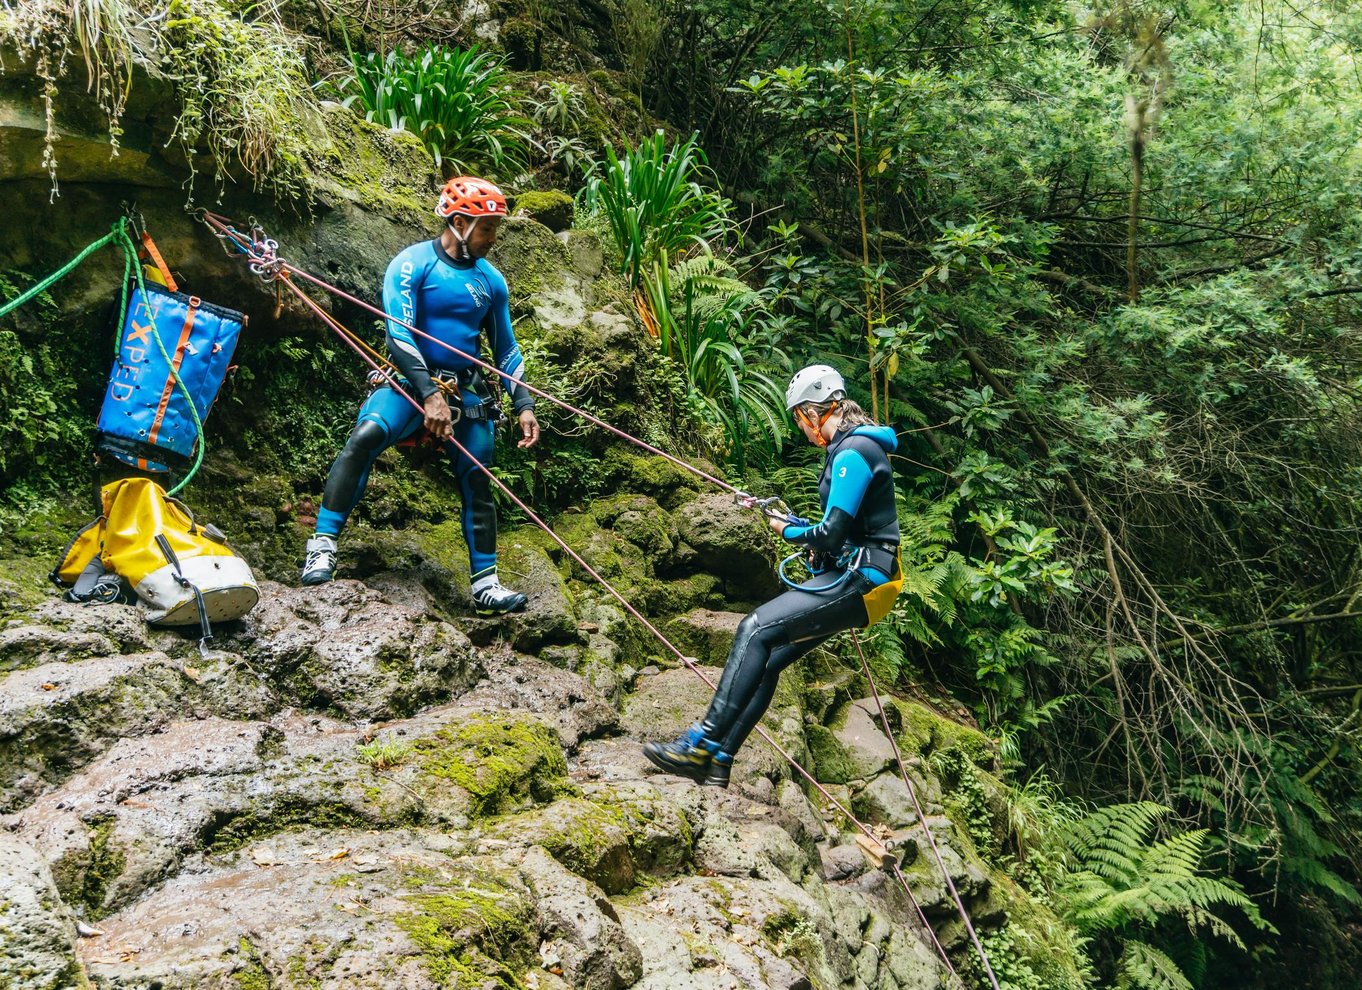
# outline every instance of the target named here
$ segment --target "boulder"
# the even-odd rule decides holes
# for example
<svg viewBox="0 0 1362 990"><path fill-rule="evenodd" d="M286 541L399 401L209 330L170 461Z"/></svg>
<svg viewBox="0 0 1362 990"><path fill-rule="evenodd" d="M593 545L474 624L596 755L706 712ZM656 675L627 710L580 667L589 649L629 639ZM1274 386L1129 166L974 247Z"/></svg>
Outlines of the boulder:
<svg viewBox="0 0 1362 990"><path fill-rule="evenodd" d="M667 624L666 633L683 650L705 664L722 667L726 660L733 642L738 623L744 618L745 613L716 611L699 607L675 618Z"/></svg>
<svg viewBox="0 0 1362 990"><path fill-rule="evenodd" d="M286 978L293 985L343 986L357 990L424 987L446 983L455 972L472 987L522 971L529 962L534 926L533 903L514 866L488 857L451 858L458 840L432 831L398 830L380 833L346 830L281 835L267 843L215 861L196 874L180 874L134 905L100 922L106 934L81 946L83 961L99 986L160 986L166 990L226 990L273 985Z"/></svg>
<svg viewBox="0 0 1362 990"><path fill-rule="evenodd" d="M770 533L759 514L739 507L728 494L701 495L675 515L677 530L682 540L697 553L699 567L721 578L729 597L741 600L765 600L780 591L775 575Z"/></svg>
<svg viewBox="0 0 1362 990"><path fill-rule="evenodd" d="M949 917L958 910L943 880L942 866L950 876L963 899L981 899L987 896L990 882L986 867L980 862L967 837L960 834L952 821L944 816L933 816L926 820L936 847L935 853L921 824L909 826L895 835L895 845L906 847L903 870L915 897L925 912Z"/></svg>
<svg viewBox="0 0 1362 990"><path fill-rule="evenodd" d="M832 724L832 734L844 757L844 780L868 780L886 768L895 766L894 743L886 736L873 699L862 699L846 705L835 717Z"/></svg>
<svg viewBox="0 0 1362 990"><path fill-rule="evenodd" d="M642 973L642 959L639 949L624 932L617 911L600 888L568 871L543 849L531 848L520 861L521 877L534 896L541 935L545 941L540 944L540 957L558 956L566 981L577 990L619 990L633 985Z"/></svg>
<svg viewBox="0 0 1362 990"><path fill-rule="evenodd" d="M526 191L514 197L512 205L511 216L524 215L536 221L555 233L567 231L572 225L575 215L575 202L571 196L558 190Z"/></svg>
<svg viewBox="0 0 1362 990"><path fill-rule="evenodd" d="M0 877L4 877L4 894L0 898L0 983L10 990L66 990L89 987L75 956L76 929L74 921L58 895L53 878L47 866L35 851L19 838L0 829Z"/></svg>
<svg viewBox="0 0 1362 990"><path fill-rule="evenodd" d="M379 592L355 581L338 581L301 590L264 582L261 603L246 619L236 642L256 669L276 683L287 684L298 704L331 711L353 720L374 721L410 714L422 706L446 700L475 683L483 672L467 637L451 625L434 619L427 610L395 603Z"/></svg>
<svg viewBox="0 0 1362 990"><path fill-rule="evenodd" d="M908 827L919 822L912 796L896 768L879 773L863 787L853 792L852 809L862 820L885 825L895 829ZM924 814L942 814L940 786L934 780L924 777L917 768L909 767L909 777Z"/></svg>
<svg viewBox="0 0 1362 990"><path fill-rule="evenodd" d="M597 737L616 728L619 715L601 697L588 680L580 675L560 669L532 656L499 651L483 657L483 665L487 676L460 699L461 704L491 710L524 711L542 716L554 727L561 745L569 751L575 751L584 740Z"/></svg>
<svg viewBox="0 0 1362 990"><path fill-rule="evenodd" d="M0 683L0 813L20 807L112 746L121 737L142 735L164 725L193 707L201 695L198 687L177 662L157 651L118 656L93 658L73 663L56 663L10 672Z"/></svg>

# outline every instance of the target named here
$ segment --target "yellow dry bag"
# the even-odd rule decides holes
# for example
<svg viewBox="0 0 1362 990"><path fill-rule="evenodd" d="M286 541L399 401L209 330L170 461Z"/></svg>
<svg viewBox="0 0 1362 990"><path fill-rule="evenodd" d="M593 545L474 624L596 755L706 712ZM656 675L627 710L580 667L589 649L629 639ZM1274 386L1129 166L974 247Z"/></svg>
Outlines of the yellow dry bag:
<svg viewBox="0 0 1362 990"><path fill-rule="evenodd" d="M260 592L249 566L227 544L221 532L211 525L200 526L184 504L167 496L159 484L144 478L127 478L110 483L102 489L103 516L77 533L51 576L59 583L73 588L67 597L87 601L116 601L120 586L131 588L149 623L172 625L200 625L205 638L210 634L210 622L237 619L257 603ZM109 574L122 580L110 581Z"/></svg>

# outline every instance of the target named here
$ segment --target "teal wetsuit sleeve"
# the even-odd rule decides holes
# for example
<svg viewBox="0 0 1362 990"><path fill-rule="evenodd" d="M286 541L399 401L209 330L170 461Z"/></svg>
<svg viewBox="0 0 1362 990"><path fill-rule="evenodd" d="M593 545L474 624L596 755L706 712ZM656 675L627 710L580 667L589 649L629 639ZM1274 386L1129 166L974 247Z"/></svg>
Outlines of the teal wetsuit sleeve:
<svg viewBox="0 0 1362 990"><path fill-rule="evenodd" d="M840 552L871 481L872 470L862 454L854 450L842 450L835 456L831 468L831 482L823 519L810 526L786 526L782 532L783 537L790 542L807 545L828 553Z"/></svg>
<svg viewBox="0 0 1362 990"><path fill-rule="evenodd" d="M503 276L494 269L490 269L489 280L491 287L491 305L486 319L495 366L508 377L500 377L504 390L511 400L516 413L533 408L535 403L532 395L522 383L525 372L524 360L514 334L509 311L509 296L507 284Z"/></svg>
<svg viewBox="0 0 1362 990"><path fill-rule="evenodd" d="M423 401L439 390L434 383L425 360L410 329L395 320L416 326L416 301L417 293L428 269L419 264L412 248L400 252L389 265L385 275L383 290L384 311L390 319L385 320L387 348L390 358Z"/></svg>

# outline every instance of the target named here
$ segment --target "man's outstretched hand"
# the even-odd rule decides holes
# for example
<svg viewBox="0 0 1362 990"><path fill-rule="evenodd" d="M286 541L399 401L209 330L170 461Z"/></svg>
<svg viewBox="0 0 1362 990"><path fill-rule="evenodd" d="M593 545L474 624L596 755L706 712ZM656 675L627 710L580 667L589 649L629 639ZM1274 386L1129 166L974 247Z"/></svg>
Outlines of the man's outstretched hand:
<svg viewBox="0 0 1362 990"><path fill-rule="evenodd" d="M528 448L533 446L538 442L540 435L540 427L532 409L524 409L519 415L519 424L524 437L516 444L520 448Z"/></svg>

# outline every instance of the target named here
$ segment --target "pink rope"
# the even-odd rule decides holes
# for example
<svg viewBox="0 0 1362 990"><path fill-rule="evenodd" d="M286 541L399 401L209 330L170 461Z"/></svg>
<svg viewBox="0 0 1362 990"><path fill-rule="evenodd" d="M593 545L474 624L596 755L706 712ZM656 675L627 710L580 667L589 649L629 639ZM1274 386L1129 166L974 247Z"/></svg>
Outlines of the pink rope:
<svg viewBox="0 0 1362 990"><path fill-rule="evenodd" d="M588 574L710 689L715 691L715 685L691 658L686 655L616 589L575 551L538 515L538 514L452 436L447 440L494 483L521 511L547 534ZM994 989L999 990L998 983L953 882L945 868L905 768L881 706L880 713L919 818L972 939L983 960ZM334 319L289 279L282 279L285 285L424 418L425 408L402 389L393 376L333 325ZM838 812L868 838L876 843L880 841L869 827L858 819L759 724L755 731L769 745ZM893 871L947 969L957 981L960 977L896 861ZM737 489L541 391L531 389L549 400L732 491ZM298 270L287 263L282 263L285 269L383 316L382 312ZM879 698L862 652L862 664L879 706ZM511 377L483 362L471 359L507 378ZM235 233L224 227L229 236ZM210 214L204 219L211 223Z"/></svg>
<svg viewBox="0 0 1362 990"><path fill-rule="evenodd" d="M884 731L891 744L899 772L905 785L934 857L978 955L983 964L993 990L1001 990L986 952L980 941L968 912L949 872L945 865L936 841L932 834L915 788L908 775L904 761L880 698L879 692L870 671L856 631L852 629L852 637L868 684L872 692Z"/></svg>

